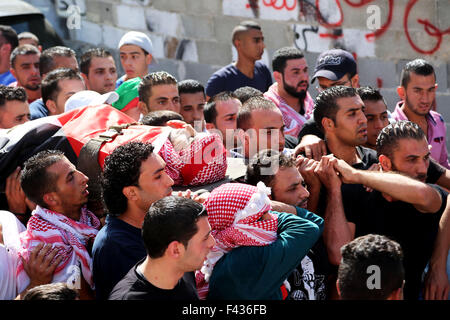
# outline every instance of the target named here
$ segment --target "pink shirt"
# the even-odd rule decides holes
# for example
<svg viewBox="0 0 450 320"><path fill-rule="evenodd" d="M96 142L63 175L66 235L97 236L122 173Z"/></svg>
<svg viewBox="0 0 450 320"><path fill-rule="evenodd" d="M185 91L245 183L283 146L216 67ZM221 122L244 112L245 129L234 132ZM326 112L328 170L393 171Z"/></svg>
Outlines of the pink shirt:
<svg viewBox="0 0 450 320"><path fill-rule="evenodd" d="M284 133L296 137L297 137L303 126L306 121L310 118L313 111L314 106L314 102L308 91L304 101L304 106L305 114L304 116L300 114L290 106L286 102L278 93L278 83L273 83L275 84L271 85L266 93L265 92L263 96L271 100L278 106L282 113L285 127Z"/></svg>
<svg viewBox="0 0 450 320"><path fill-rule="evenodd" d="M428 143L432 146L431 153L431 157L440 163L440 164L450 170L450 165L448 159L446 144L446 128L444 120L440 114L431 110L426 117L428 125L428 130L427 137ZM409 120L404 113L401 108L403 101L398 102L394 111L392 114L392 118L396 120Z"/></svg>

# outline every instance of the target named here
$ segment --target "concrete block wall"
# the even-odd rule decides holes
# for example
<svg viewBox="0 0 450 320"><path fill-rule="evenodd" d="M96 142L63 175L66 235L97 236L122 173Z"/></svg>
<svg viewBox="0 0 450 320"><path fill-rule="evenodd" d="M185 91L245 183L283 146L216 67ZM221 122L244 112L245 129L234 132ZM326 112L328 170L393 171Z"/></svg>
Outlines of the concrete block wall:
<svg viewBox="0 0 450 320"><path fill-rule="evenodd" d="M437 107L450 127L450 0L375 0L366 2L349 0L318 0L154 0L26 0L41 9L63 38L79 53L90 47L101 46L111 49L114 53L120 74L122 70L118 57L117 44L121 36L129 30L138 30L147 33L153 41L157 62L150 67L149 71L166 70L179 79L194 78L205 84L214 71L231 62L235 55L231 43L231 31L240 21L250 19L258 21L261 25L265 36L266 52L263 59L269 66L274 50L284 46L296 46L304 51L312 73L317 56L321 51L340 46L354 53L357 58L361 85L369 85L380 88L392 111L398 99L396 92L401 70L406 62L417 57L422 57L432 62L436 69L438 86L437 95ZM80 28L70 31L65 27L67 18L60 11L71 4L82 7ZM379 25L386 28L374 30L370 29L378 16ZM314 83L309 90L314 97L317 93ZM366 38L372 32L382 33L375 38ZM447 139L450 146L450 133Z"/></svg>

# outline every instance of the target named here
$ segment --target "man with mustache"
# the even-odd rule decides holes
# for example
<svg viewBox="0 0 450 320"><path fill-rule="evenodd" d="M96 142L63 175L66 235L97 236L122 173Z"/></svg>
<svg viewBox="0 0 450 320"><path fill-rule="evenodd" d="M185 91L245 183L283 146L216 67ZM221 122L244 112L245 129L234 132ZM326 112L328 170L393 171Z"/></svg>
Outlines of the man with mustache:
<svg viewBox="0 0 450 320"><path fill-rule="evenodd" d="M328 234L324 229L324 240L327 245L330 261L339 264L341 257L340 247L357 237L371 233L385 235L396 241L401 245L404 252L405 280L405 299L419 299L423 284L421 278L427 262L431 259L433 251L441 246L438 233L447 231L439 226L446 204L447 192L435 185L425 184L430 158L430 152L425 134L418 125L409 121L399 121L389 125L382 130L377 141L377 152L382 172L378 172L354 169L343 161L327 156L329 168L337 174L329 176L334 180L337 200L342 187L342 203L334 207L328 221L342 219L339 224L335 224ZM438 268L435 262L442 257L433 256L430 273L445 275L440 277L448 285L445 268L445 263ZM364 186L372 188L374 192L367 192Z"/></svg>
<svg viewBox="0 0 450 320"><path fill-rule="evenodd" d="M407 63L402 71L401 78L401 85L397 88L397 92L401 100L397 105L391 116L396 120L409 120L418 124L426 134L428 142L431 146L431 157L437 161L443 166L450 170L446 145L446 126L444 120L440 114L432 110L432 105L435 98L437 86L435 72L433 66L423 59L417 59Z"/></svg>
<svg viewBox="0 0 450 320"><path fill-rule="evenodd" d="M22 86L26 91L28 99L28 103L31 103L37 99L41 98L41 78L39 68L40 51L32 45L27 44L17 47L11 54L11 74L18 80L9 85L15 87Z"/></svg>
<svg viewBox="0 0 450 320"><path fill-rule="evenodd" d="M280 109L283 115L283 119L285 124L285 134L297 137L307 119L309 119L312 113L314 101L307 91L309 87L308 65L303 53L299 50L293 47L283 47L275 52L272 62L273 72L273 76L276 81L263 96L273 101Z"/></svg>

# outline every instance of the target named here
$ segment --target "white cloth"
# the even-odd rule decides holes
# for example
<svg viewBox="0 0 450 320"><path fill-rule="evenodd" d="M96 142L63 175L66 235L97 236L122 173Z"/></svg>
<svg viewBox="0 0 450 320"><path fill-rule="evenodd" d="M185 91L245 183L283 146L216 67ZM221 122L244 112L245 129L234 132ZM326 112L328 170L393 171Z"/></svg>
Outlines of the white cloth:
<svg viewBox="0 0 450 320"><path fill-rule="evenodd" d="M26 230L22 223L11 212L5 211L0 211L0 223L2 227L3 239L3 244L0 243L0 300L13 300L18 295L16 271L19 257L17 253L20 247L20 241L19 234Z"/></svg>

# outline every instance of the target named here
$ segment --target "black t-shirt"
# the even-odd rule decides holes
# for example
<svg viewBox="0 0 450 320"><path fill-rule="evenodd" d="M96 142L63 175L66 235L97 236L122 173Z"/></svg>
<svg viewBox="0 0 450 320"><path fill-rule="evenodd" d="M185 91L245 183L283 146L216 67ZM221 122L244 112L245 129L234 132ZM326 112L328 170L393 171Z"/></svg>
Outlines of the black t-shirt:
<svg viewBox="0 0 450 320"><path fill-rule="evenodd" d="M175 300L184 301L192 301L199 300L196 289L194 272L185 273L172 290L158 288L149 282L137 268L144 260L142 260L129 271L123 279L116 284L109 297L109 300L143 300L166 301Z"/></svg>
<svg viewBox="0 0 450 320"><path fill-rule="evenodd" d="M379 191L366 192L362 185L345 185L342 191L344 210L347 220L355 224L355 238L367 234L379 234L384 235L396 241L401 245L404 254L405 282L404 293L406 299L418 299L421 287L421 277L424 269L431 256L438 229L439 221L446 205L447 192L435 185L430 185L442 195L442 206L436 213L420 213L412 204L400 201L388 202Z"/></svg>

